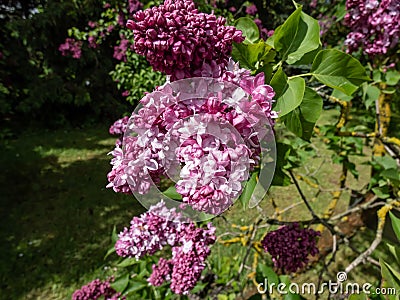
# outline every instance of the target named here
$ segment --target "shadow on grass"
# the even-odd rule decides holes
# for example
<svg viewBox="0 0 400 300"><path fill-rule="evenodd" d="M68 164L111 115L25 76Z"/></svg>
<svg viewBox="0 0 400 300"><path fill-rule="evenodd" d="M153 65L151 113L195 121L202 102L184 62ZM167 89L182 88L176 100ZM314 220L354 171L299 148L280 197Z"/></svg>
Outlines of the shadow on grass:
<svg viewBox="0 0 400 300"><path fill-rule="evenodd" d="M0 299L67 299L67 291L61 288L75 285L104 263L103 258L106 251L111 246L110 237L114 224L119 230L124 225L128 225L131 218L143 210L132 196L119 195L105 188L107 172L110 168L109 159L106 155L112 148L113 139L109 138L106 129L100 128L86 131L70 131L44 132L23 135L16 140L8 142L3 148L0 160L2 167L0 193L0 254L2 258L0 262ZM47 295L43 298L43 291Z"/></svg>

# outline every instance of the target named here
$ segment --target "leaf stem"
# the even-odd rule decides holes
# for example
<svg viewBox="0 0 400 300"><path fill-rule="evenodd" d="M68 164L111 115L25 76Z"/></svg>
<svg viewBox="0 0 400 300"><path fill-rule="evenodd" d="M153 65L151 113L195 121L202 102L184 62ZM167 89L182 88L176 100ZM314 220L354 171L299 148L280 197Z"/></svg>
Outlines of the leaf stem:
<svg viewBox="0 0 400 300"><path fill-rule="evenodd" d="M298 77L313 76L313 73L306 73L304 74L300 74L288 77L288 79L290 79Z"/></svg>

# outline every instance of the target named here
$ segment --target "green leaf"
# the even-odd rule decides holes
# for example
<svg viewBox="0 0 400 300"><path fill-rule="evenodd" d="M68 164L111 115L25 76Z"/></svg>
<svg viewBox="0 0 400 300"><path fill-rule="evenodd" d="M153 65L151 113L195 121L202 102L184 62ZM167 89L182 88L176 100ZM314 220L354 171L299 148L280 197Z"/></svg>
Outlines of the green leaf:
<svg viewBox="0 0 400 300"><path fill-rule="evenodd" d="M288 55L294 47L295 39L298 29L298 25L301 14L303 8L299 7L289 16L283 24L276 29L273 36L274 36L273 40L275 49L282 54L283 60L287 60L286 59Z"/></svg>
<svg viewBox="0 0 400 300"><path fill-rule="evenodd" d="M380 165L385 169L397 169L397 163L395 159L391 157L387 156L380 156L382 157L377 156L375 157L374 158L375 162L376 162Z"/></svg>
<svg viewBox="0 0 400 300"><path fill-rule="evenodd" d="M274 35L267 40L267 44L272 46L282 55L282 60L287 62L289 64L307 64L311 62L321 44L319 36L320 31L318 21L303 12L301 6L298 7L288 18L284 23L275 30ZM312 54L307 56L307 54L314 51Z"/></svg>
<svg viewBox="0 0 400 300"><path fill-rule="evenodd" d="M295 42L298 46L296 45L292 48L297 48L294 52L290 53L285 61L289 64L298 64L301 60L301 64L307 64L312 62L319 48L321 44L320 39L320 29L318 21L302 11L298 25L298 29L295 38ZM314 52L310 57L304 57L309 53Z"/></svg>
<svg viewBox="0 0 400 300"><path fill-rule="evenodd" d="M276 147L276 151L277 155L276 160L276 166L273 179L271 185L280 186L287 186L291 184L291 179L284 171L284 170L288 165L288 158L290 155L294 150L292 146L284 143L278 142L277 141Z"/></svg>
<svg viewBox="0 0 400 300"><path fill-rule="evenodd" d="M116 230L116 226L114 225L112 233L111 238L112 243L114 244L116 243L118 239L118 235Z"/></svg>
<svg viewBox="0 0 400 300"><path fill-rule="evenodd" d="M387 71L385 75L386 81L387 84L390 85L394 86L395 85L399 82L400 78L400 72L399 72L396 70L390 70L392 71Z"/></svg>
<svg viewBox="0 0 400 300"><path fill-rule="evenodd" d="M387 178L394 183L396 183L400 181L400 174L398 169L396 168L397 169L390 168L392 169L387 169L381 172L380 175L382 177Z"/></svg>
<svg viewBox="0 0 400 300"><path fill-rule="evenodd" d="M390 197L390 194L386 193L387 192L382 191L382 189L377 187L373 187L375 188L372 188L373 193L379 198L382 199L386 199Z"/></svg>
<svg viewBox="0 0 400 300"><path fill-rule="evenodd" d="M189 292L192 294L194 294L199 292L203 290L204 290L204 289L207 285L209 283L198 282L194 288Z"/></svg>
<svg viewBox="0 0 400 300"><path fill-rule="evenodd" d="M269 63L269 62L273 61L275 54L273 51L269 51L272 49L270 46L266 45L264 41L259 41L258 43L252 44L243 44L233 43L232 56L234 60L239 62L241 67L246 68L252 70L256 70L258 66L261 61L265 64Z"/></svg>
<svg viewBox="0 0 400 300"><path fill-rule="evenodd" d="M400 293L400 273L398 272L383 260L381 259L379 260L381 267L382 279L384 280L383 287L391 288L395 288L397 290L397 294Z"/></svg>
<svg viewBox="0 0 400 300"><path fill-rule="evenodd" d="M139 261L135 258L125 258L125 259L121 261L121 262L117 264L117 267L126 267L134 265L138 263Z"/></svg>
<svg viewBox="0 0 400 300"><path fill-rule="evenodd" d="M129 283L127 288L124 293L126 295L133 294L149 285L148 284L146 281L135 281L131 280Z"/></svg>
<svg viewBox="0 0 400 300"><path fill-rule="evenodd" d="M256 273L257 274L256 278L259 283L264 283L265 279L267 279L267 282L268 286L273 283L276 287L279 283L279 278L272 268L262 263L258 263ZM269 287L264 287L264 289L267 288Z"/></svg>
<svg viewBox="0 0 400 300"><path fill-rule="evenodd" d="M292 111L283 118L284 123L288 130L289 130L299 137L301 137L303 133L303 128L300 115L301 113L299 109L296 109Z"/></svg>
<svg viewBox="0 0 400 300"><path fill-rule="evenodd" d="M361 84L369 79L364 68L358 60L345 53L335 49L321 50L315 58L311 68L311 72L316 79L327 86L337 89L348 95L350 95L356 91Z"/></svg>
<svg viewBox="0 0 400 300"><path fill-rule="evenodd" d="M387 246L389 250L396 260L399 265L400 265L400 248L399 246L395 246L390 244L387 244Z"/></svg>
<svg viewBox="0 0 400 300"><path fill-rule="evenodd" d="M107 252L104 258L104 260L110 255L115 252L116 252L114 244Z"/></svg>
<svg viewBox="0 0 400 300"><path fill-rule="evenodd" d="M251 176L249 180L247 182L240 197L240 201L242 204L244 209L248 207L248 204L254 191L256 185L258 181L258 173L256 172L254 172Z"/></svg>
<svg viewBox="0 0 400 300"><path fill-rule="evenodd" d="M260 38L259 30L257 25L255 24L253 20L247 17L241 17L234 22L234 26L238 29L242 31L242 33L245 38L245 43L253 43L257 42Z"/></svg>
<svg viewBox="0 0 400 300"><path fill-rule="evenodd" d="M400 240L400 219L395 216L392 212L389 212L389 215L392 223L392 227L398 239Z"/></svg>
<svg viewBox="0 0 400 300"><path fill-rule="evenodd" d="M115 281L110 284L112 288L118 292L123 293L128 285L129 281L129 274L126 274L116 279Z"/></svg>
<svg viewBox="0 0 400 300"><path fill-rule="evenodd" d="M303 100L301 103L300 108L301 114L305 120L312 123L316 123L319 118L322 111L323 105L323 101L321 97L317 92L312 89L306 86L304 95Z"/></svg>
<svg viewBox="0 0 400 300"><path fill-rule="evenodd" d="M300 105L303 99L305 90L305 82L303 78L299 77L289 78L286 83L283 89L283 94L277 98L274 108L274 110L278 112L279 117L282 117L292 111ZM275 90L275 86L278 87L278 90L281 90L281 86L285 83L281 81L277 82L277 79L274 80L275 76L271 79L271 85Z"/></svg>
<svg viewBox="0 0 400 300"><path fill-rule="evenodd" d="M349 101L353 99L354 97L355 96L351 96L347 95L341 91L336 89L333 89L333 91L331 95L331 96L339 99L345 101Z"/></svg>
<svg viewBox="0 0 400 300"><path fill-rule="evenodd" d="M172 199L177 200L182 200L182 195L177 192L175 186L170 186L168 189L163 192L164 195Z"/></svg>
<svg viewBox="0 0 400 300"><path fill-rule="evenodd" d="M380 89L375 86L368 84L364 84L363 87L363 100L365 105L368 110L370 107L375 105L375 101L379 98L380 94Z"/></svg>
<svg viewBox="0 0 400 300"><path fill-rule="evenodd" d="M298 107L282 118L287 128L301 138L307 141L309 141L312 136L313 131L315 124L319 117L322 111L323 100L313 89L306 87L303 100L299 107Z"/></svg>
<svg viewBox="0 0 400 300"><path fill-rule="evenodd" d="M277 71L275 73L270 82L270 84L273 88L275 93L275 98L279 98L287 89L288 87L288 82L287 84L288 78L281 67L279 67Z"/></svg>

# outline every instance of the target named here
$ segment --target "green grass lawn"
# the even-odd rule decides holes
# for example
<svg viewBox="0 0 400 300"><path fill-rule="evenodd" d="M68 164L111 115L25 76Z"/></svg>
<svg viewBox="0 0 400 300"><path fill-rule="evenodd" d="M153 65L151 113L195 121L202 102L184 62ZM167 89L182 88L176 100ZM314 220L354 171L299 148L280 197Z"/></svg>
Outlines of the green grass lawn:
<svg viewBox="0 0 400 300"><path fill-rule="evenodd" d="M113 147L115 139L109 135L107 126L99 126L92 128L50 131L28 131L13 139L9 139L1 146L2 154L0 159L2 168L0 194L1 203L0 210L0 254L2 258L0 264L0 278L1 282L0 299L68 299L74 290L97 277L104 278L107 272L107 261L103 260L106 250L111 247L110 235L114 225L120 230L129 224L132 216L144 211L132 196L121 195L105 188L107 183L106 174L110 169L108 153ZM312 158L307 166L295 171L299 173L316 172L315 176L321 179L321 184L326 190L338 185L340 166L332 163L331 154L319 138L313 141L318 151L318 157ZM274 187L260 205L266 214L271 216L274 212L271 202L273 198L280 209L301 201L294 186L284 188ZM219 232L230 231L232 223L247 225L256 217L257 213L255 209L244 213L239 204L226 213L227 222L219 218L215 221L220 227ZM218 265L235 262L240 256L239 248L216 245L212 251L212 260ZM316 198L314 189L301 182L304 192L317 212L322 213L332 197L329 192L322 193ZM355 157L355 162L361 168L359 181L349 176L350 185L356 190L368 181L369 167L361 164L367 158ZM307 219L311 216L302 203L283 214L284 220ZM330 270L332 274L342 269L356 254L345 248L338 254L337 263L332 265ZM375 281L379 276L379 270L361 267L352 275L353 279L364 281L370 278ZM334 124L337 119L338 110L325 111L320 122ZM360 233L359 251L363 251L373 236L371 232ZM348 205L349 193L343 193L337 211L344 210ZM316 271L312 270L294 280L316 280Z"/></svg>
<svg viewBox="0 0 400 300"><path fill-rule="evenodd" d="M110 167L108 153L113 147L115 139L108 134L107 126L93 128L50 131L38 131L26 132L12 140L8 140L2 147L1 161L2 171L0 177L1 182L0 195L1 202L0 211L0 253L1 257L0 268L0 280L1 284L0 299L66 299L76 288L93 279L93 272L101 275L105 251L111 246L110 237L114 223L120 228L128 224L132 216L139 213L142 209L132 197L118 194L105 188L107 182L106 175Z"/></svg>

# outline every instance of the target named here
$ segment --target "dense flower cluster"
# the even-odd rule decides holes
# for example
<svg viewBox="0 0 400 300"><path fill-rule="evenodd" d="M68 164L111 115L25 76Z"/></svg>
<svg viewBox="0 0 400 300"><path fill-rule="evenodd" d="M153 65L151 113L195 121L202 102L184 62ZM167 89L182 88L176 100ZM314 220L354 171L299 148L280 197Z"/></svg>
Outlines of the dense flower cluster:
<svg viewBox="0 0 400 300"><path fill-rule="evenodd" d="M172 80L194 77L196 71L202 68L204 63L210 64L213 62L224 67L231 51L233 42L240 42L244 39L240 31L231 26L225 26L226 20L222 17L198 12L192 0L166 0L162 5L139 11L134 16L134 20L127 21L127 27L133 30L134 38L134 50L139 54L145 56L154 70L170 75Z"/></svg>
<svg viewBox="0 0 400 300"><path fill-rule="evenodd" d="M113 135L117 135L118 137L118 139L116 141L116 145L120 146L122 145L123 137L124 134L126 130L128 124L129 118L130 117L126 116L116 121L111 125L109 129L109 133Z"/></svg>
<svg viewBox="0 0 400 300"><path fill-rule="evenodd" d="M345 43L348 47L348 52L356 51L361 47L366 54L373 56L386 54L388 50L398 45L400 36L400 4L399 0L346 0L346 7L348 12L345 17L345 22L352 30L346 38Z"/></svg>
<svg viewBox="0 0 400 300"><path fill-rule="evenodd" d="M151 255L162 249L167 245L172 246L172 258L168 260L164 258L160 258L158 264L152 266L153 271L148 281L154 286L158 286L162 284L166 281L171 281L171 288L174 293L181 294L187 294L196 284L205 266L205 261L210 253L210 247L215 241L215 229L210 222L206 228L197 228L194 223L175 211L175 209L168 209L163 201L151 207L149 211L139 217L133 217L130 228L126 228L119 234L119 238L115 246L117 254L124 257L134 257L138 259L146 255Z"/></svg>
<svg viewBox="0 0 400 300"><path fill-rule="evenodd" d="M218 215L228 208L241 191L241 182L247 180L251 168L259 162L261 152L260 137L265 136L266 126L272 124L276 113L271 110L274 94L273 88L264 84L264 73L252 77L249 71L240 68L230 60L218 82L229 89L240 89L243 94L237 93L236 98L229 100L223 98L222 94L211 93L195 99L182 100L190 87L182 86L182 93L175 95L172 87L173 83L165 85L141 100L142 108L131 116L128 129L136 135L126 135L122 150L118 145L113 152L112 171L108 174L109 186L118 192L129 192L129 190L143 194L148 192L153 182L158 182L161 176L172 170L178 170L179 165L183 166L179 174L180 178L176 185L177 190L183 197L183 201L197 210ZM210 81L198 79L200 92L206 90Z"/></svg>
<svg viewBox="0 0 400 300"><path fill-rule="evenodd" d="M61 44L58 49L64 57L65 56L72 55L73 58L78 59L81 57L81 52L82 42L80 41L76 41L75 39L71 38L66 38L65 43Z"/></svg>
<svg viewBox="0 0 400 300"><path fill-rule="evenodd" d="M121 297L121 293L116 292L110 285L110 280L103 281L98 280L100 279L95 279L95 280L84 286L80 289L74 292L72 296L72 300L95 300L99 299L110 300L125 300L127 297Z"/></svg>
<svg viewBox="0 0 400 300"><path fill-rule="evenodd" d="M253 15L255 15L257 12L258 11L256 5L254 4L250 4L250 5L246 7L246 14Z"/></svg>
<svg viewBox="0 0 400 300"><path fill-rule="evenodd" d="M320 233L311 229L302 229L299 224L295 223L291 225L284 226L274 231L268 233L262 241L263 249L271 254L274 265L276 268L285 272L295 272L299 269L303 268L308 262L308 256L310 255L315 256L318 252L318 248L316 247L317 239Z"/></svg>

